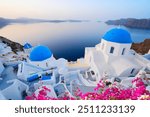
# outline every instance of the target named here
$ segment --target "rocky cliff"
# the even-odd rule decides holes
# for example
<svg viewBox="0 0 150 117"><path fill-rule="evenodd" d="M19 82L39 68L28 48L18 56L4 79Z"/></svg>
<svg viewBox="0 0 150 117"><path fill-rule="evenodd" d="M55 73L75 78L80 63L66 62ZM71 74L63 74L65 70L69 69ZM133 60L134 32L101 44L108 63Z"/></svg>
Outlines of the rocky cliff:
<svg viewBox="0 0 150 117"><path fill-rule="evenodd" d="M113 20L109 20L105 22L106 24L111 25L122 25L126 27L132 28L143 29L150 29L150 19L138 19L132 18L129 18L125 19Z"/></svg>
<svg viewBox="0 0 150 117"><path fill-rule="evenodd" d="M16 53L18 51L23 51L23 46L20 44L16 42L14 42L4 37L0 36L0 41L1 41L6 44L12 48L12 51Z"/></svg>
<svg viewBox="0 0 150 117"><path fill-rule="evenodd" d="M138 43L133 43L131 48L136 51L136 52L144 55L144 54L148 53L148 52L150 49L150 39L145 39L144 42Z"/></svg>

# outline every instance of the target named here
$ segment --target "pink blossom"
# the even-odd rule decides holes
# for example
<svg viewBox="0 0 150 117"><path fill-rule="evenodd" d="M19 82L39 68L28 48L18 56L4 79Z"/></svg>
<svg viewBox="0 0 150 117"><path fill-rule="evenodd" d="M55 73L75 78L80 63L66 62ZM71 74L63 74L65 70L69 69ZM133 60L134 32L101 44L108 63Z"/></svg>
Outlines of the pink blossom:
<svg viewBox="0 0 150 117"><path fill-rule="evenodd" d="M77 89L75 92L75 97L69 97L68 93L66 93L65 92L64 97L58 98L52 98L47 96L47 92L51 92L50 91L47 87L43 86L41 90L40 89L39 93L37 97L34 93L30 96L27 96L26 99L29 100L78 100L76 99L81 100L139 100L137 99L144 100L150 100L150 92L146 90L144 83L141 78L135 78L132 82L133 85L135 85L135 87L133 87L125 89L118 87L115 83L111 85L111 87L106 86L106 84L104 80L100 80L96 88L95 86L94 92L90 92L84 93L78 88Z"/></svg>

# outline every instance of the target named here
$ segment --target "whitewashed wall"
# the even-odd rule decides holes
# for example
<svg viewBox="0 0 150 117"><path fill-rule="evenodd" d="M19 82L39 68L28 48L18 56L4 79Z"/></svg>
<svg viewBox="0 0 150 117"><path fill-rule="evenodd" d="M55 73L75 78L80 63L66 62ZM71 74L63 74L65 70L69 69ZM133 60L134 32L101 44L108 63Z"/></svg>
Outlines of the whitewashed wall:
<svg viewBox="0 0 150 117"><path fill-rule="evenodd" d="M102 52L107 54L110 55L110 54L116 56L121 56L122 55L122 51L124 47L125 49L124 55L128 55L129 53L130 47L131 49L131 44L122 44L113 42L107 41L103 39L102 38L101 45L101 50ZM110 53L111 46L112 47L114 47L114 52L112 53Z"/></svg>

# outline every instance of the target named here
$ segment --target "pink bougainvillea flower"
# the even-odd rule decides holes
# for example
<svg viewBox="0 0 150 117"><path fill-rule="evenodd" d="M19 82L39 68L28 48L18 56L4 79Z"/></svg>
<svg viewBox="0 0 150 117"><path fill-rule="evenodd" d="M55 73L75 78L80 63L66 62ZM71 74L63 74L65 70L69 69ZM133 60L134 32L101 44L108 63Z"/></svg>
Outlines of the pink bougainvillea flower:
<svg viewBox="0 0 150 117"><path fill-rule="evenodd" d="M56 98L48 97L47 94L51 90L46 87L47 86L43 86L41 90L40 90L38 95L36 96L34 93L30 96L28 96L24 99L31 100L78 100L76 99L81 100L150 100L150 92L146 90L146 87L144 83L141 78L136 78L132 81L133 87L126 88L122 88L116 83L113 84L109 86L107 86L105 81L104 80L100 80L96 87L94 88L94 92L90 92L84 93L78 88L76 90L74 94L75 94L75 97L69 97L68 93L66 93L65 92L64 97Z"/></svg>

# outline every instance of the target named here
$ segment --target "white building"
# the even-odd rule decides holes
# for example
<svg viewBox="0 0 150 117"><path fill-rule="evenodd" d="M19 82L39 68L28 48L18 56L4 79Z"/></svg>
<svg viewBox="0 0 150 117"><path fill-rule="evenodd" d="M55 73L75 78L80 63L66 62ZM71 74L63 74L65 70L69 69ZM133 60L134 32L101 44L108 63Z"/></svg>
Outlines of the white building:
<svg viewBox="0 0 150 117"><path fill-rule="evenodd" d="M37 72L42 72L43 70L43 69L37 66L30 64L26 62L23 62L19 64L18 67L17 75L19 79L27 81L27 78L33 75L39 73Z"/></svg>
<svg viewBox="0 0 150 117"><path fill-rule="evenodd" d="M10 86L9 86L1 91L2 96L1 97L3 96L3 99L5 96L6 99L11 100L22 100L23 99L26 92L28 91L29 87L29 86L22 82L16 79L12 81L7 82L10 83Z"/></svg>
<svg viewBox="0 0 150 117"><path fill-rule="evenodd" d="M42 75L46 74L50 74L49 71L52 73L51 79L49 80L43 81L46 82L48 81L51 85L51 82L54 83L55 83L56 78L55 77L60 71L64 72L64 70L67 71L68 67L67 69L68 61L65 59L61 58L57 60L53 57L52 53L48 47L39 45L33 48L31 52L29 54L29 58L28 62L20 62L22 63L18 65L18 70L17 74L18 78L23 80L28 81L30 82L40 78Z"/></svg>
<svg viewBox="0 0 150 117"><path fill-rule="evenodd" d="M26 83L21 81L17 79L16 72L14 72L15 69L13 67L9 66L8 68L7 66L3 73L2 78L0 80L0 99L10 99L12 100L17 99L19 100L24 99L25 96L27 91L28 91L29 87Z"/></svg>
<svg viewBox="0 0 150 117"><path fill-rule="evenodd" d="M90 69L95 76L96 76L96 80L97 82L101 79L105 77L105 78L120 77L133 77L138 73L140 69L147 66L150 62L140 55L139 55L132 50L129 48L131 48L132 40L130 35L126 30L118 28L114 28L107 32L106 33L102 38L101 41L102 42L94 47L89 47L85 48L85 55L84 59L87 64L89 64L90 68Z"/></svg>
<svg viewBox="0 0 150 117"><path fill-rule="evenodd" d="M8 45L0 42L0 55L5 55L12 52L12 51L11 47L7 46Z"/></svg>
<svg viewBox="0 0 150 117"><path fill-rule="evenodd" d="M29 54L30 53L32 49L32 45L29 43L25 43L23 47L25 53Z"/></svg>
<svg viewBox="0 0 150 117"><path fill-rule="evenodd" d="M40 45L35 47L34 47L31 52L29 58L29 60L30 58L29 63L34 65L37 66L42 67L40 68L48 69L52 67L51 65L52 65L55 59L53 56L53 55L49 48L45 46Z"/></svg>
<svg viewBox="0 0 150 117"><path fill-rule="evenodd" d="M143 55L146 59L150 60L150 49L149 52L147 54Z"/></svg>

